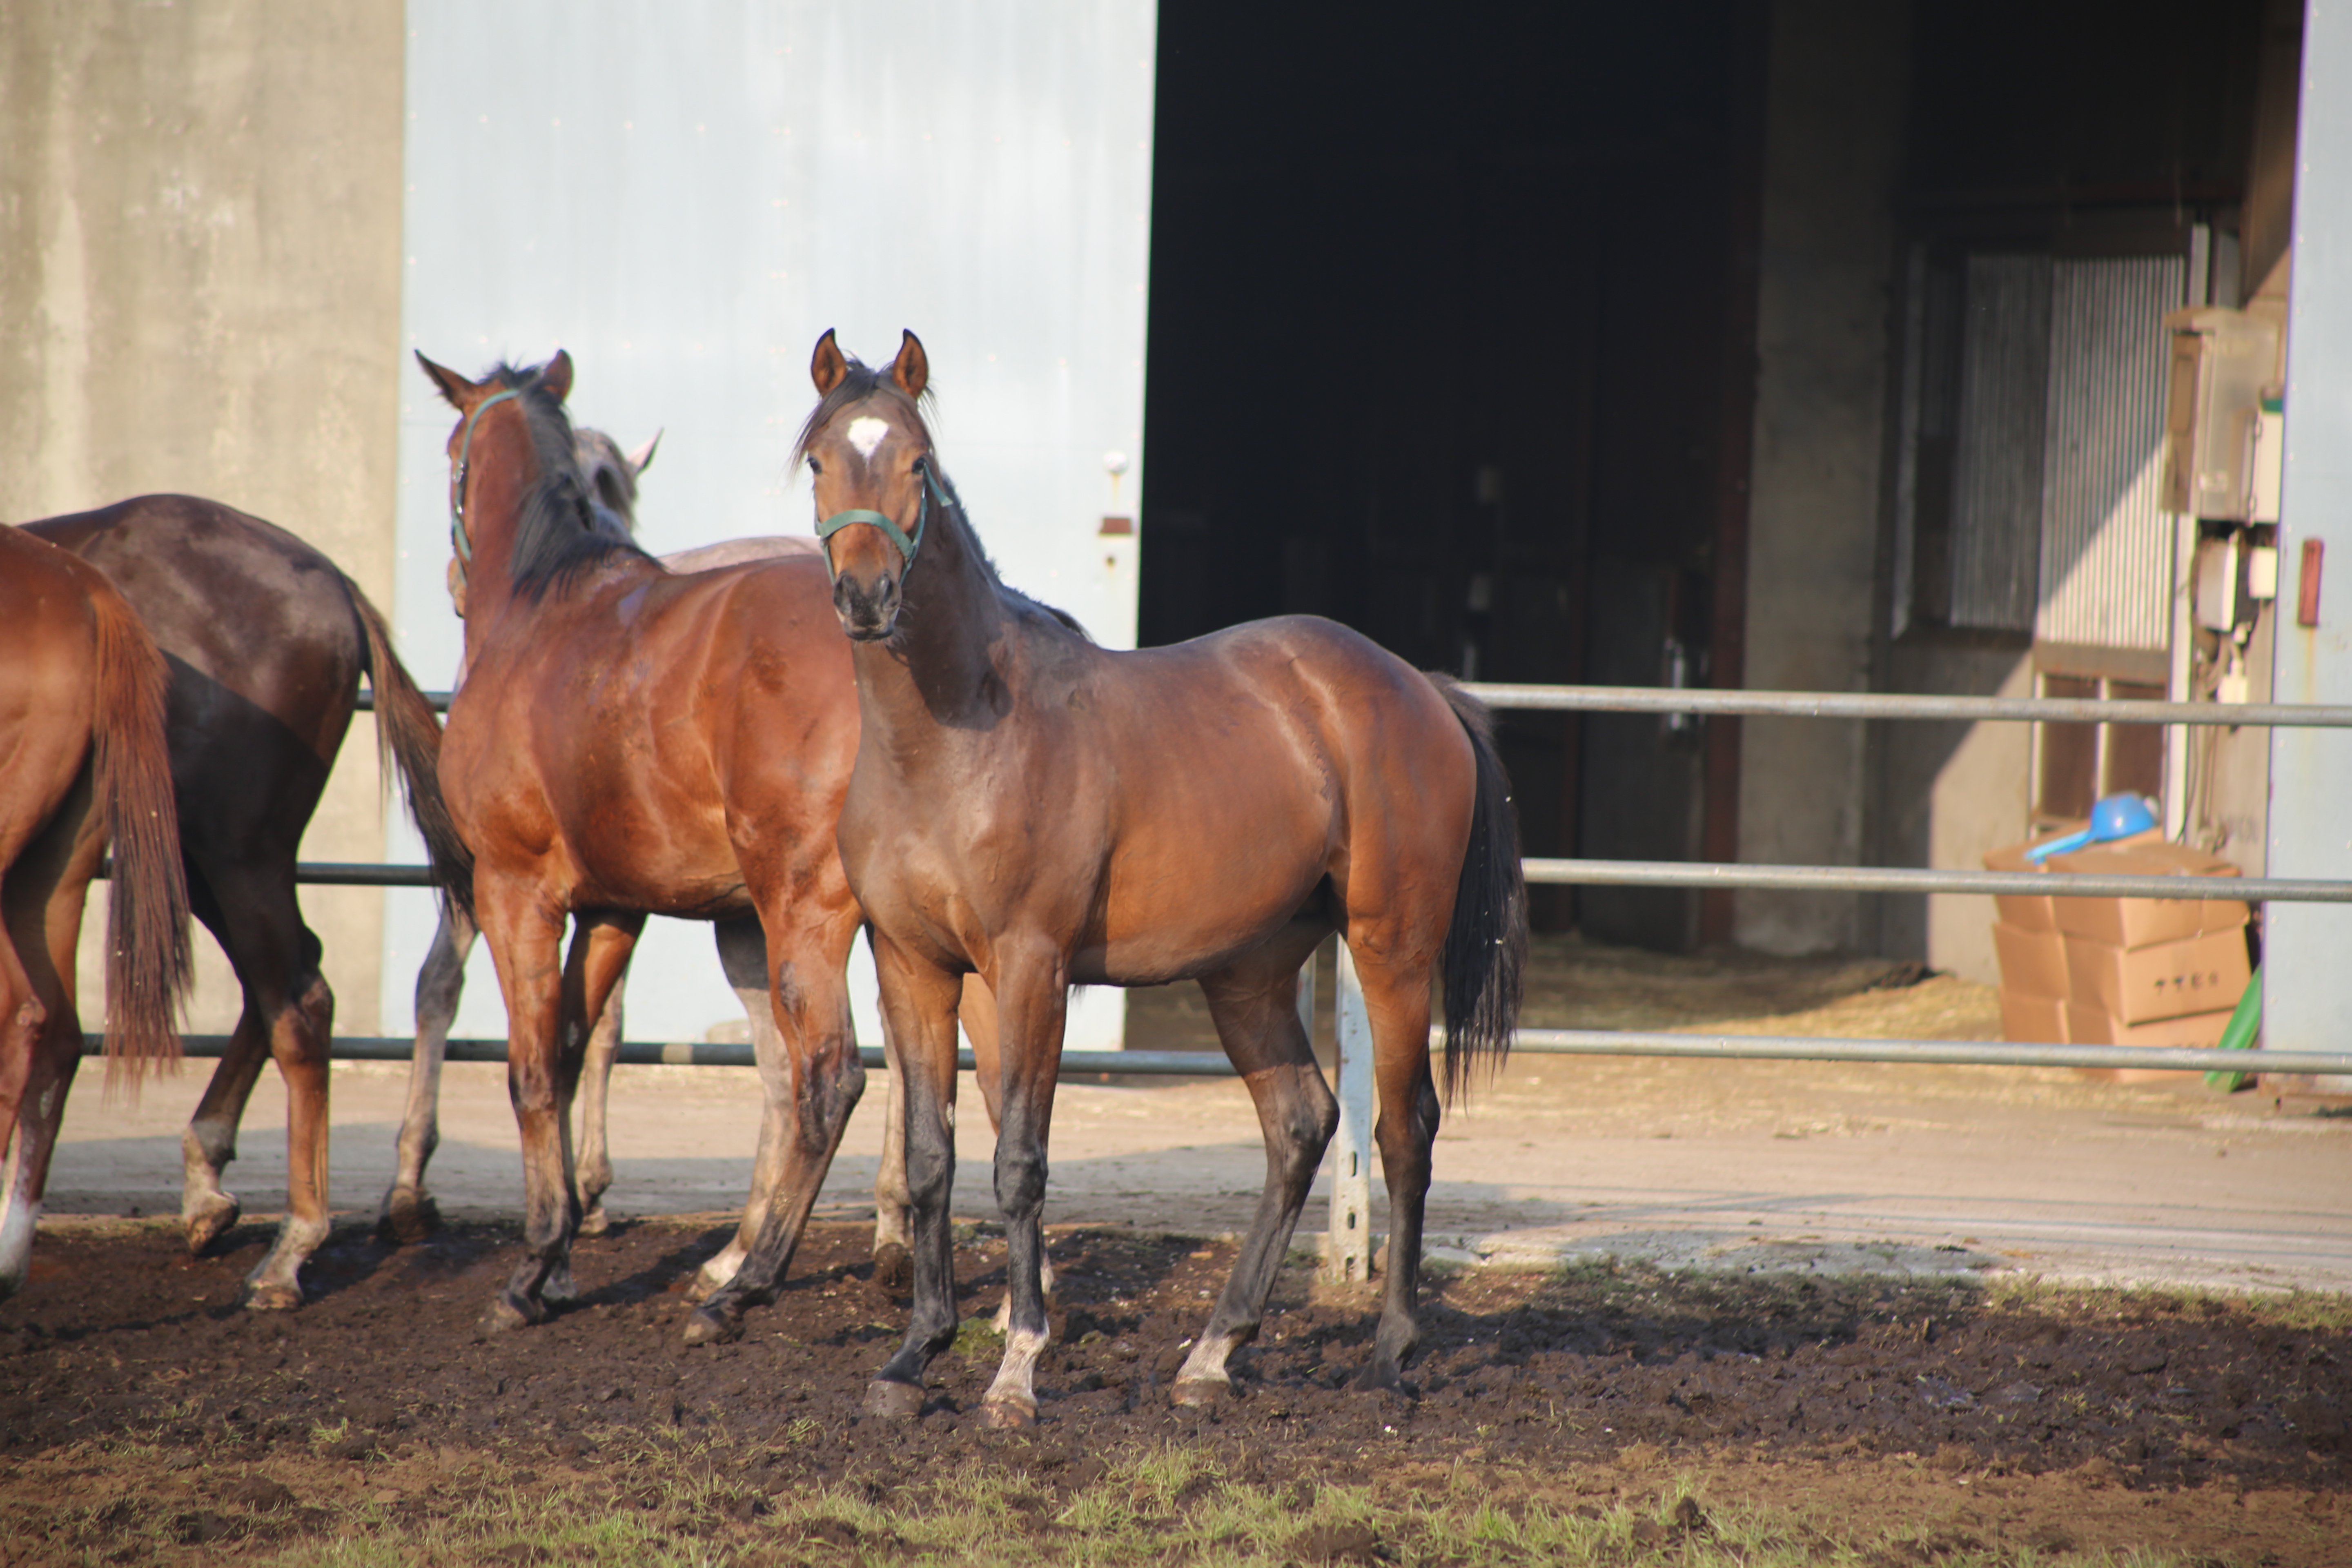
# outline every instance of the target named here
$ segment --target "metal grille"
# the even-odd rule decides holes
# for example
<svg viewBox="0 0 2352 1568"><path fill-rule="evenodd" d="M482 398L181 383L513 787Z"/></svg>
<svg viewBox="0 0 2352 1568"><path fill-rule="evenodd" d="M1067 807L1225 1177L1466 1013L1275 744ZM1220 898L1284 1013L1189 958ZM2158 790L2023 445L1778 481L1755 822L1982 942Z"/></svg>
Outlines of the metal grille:
<svg viewBox="0 0 2352 1568"><path fill-rule="evenodd" d="M2162 317L2184 300L2188 263L2177 256L2058 261L2052 279L2048 406L2041 504L2040 601L2032 626L2038 641L2162 652L2168 643L2172 531L2160 509L2167 359Z"/></svg>
<svg viewBox="0 0 2352 1568"><path fill-rule="evenodd" d="M2044 426L2049 399L2053 269L2048 256L1985 254L1968 257L1951 529L1951 623L1963 627L2024 631L2032 622L2042 505Z"/></svg>

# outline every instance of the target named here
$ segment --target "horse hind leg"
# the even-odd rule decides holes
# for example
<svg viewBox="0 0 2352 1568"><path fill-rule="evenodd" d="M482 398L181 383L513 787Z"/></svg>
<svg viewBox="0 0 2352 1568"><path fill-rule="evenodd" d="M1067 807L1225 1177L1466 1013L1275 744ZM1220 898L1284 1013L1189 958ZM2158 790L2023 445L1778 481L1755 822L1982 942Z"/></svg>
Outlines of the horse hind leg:
<svg viewBox="0 0 2352 1568"><path fill-rule="evenodd" d="M1002 1076L998 1016L994 998L978 974L968 973L963 977L958 1020L973 1050L976 1084L980 1087L992 1133L1002 1131ZM894 1153L898 1161L898 1191L904 1194L902 1128L898 1125L894 1078L891 1130L886 1137L884 1180L892 1175L890 1165ZM1055 1277L1049 1255L1040 1251L1041 1285L1049 1308L1055 1298ZM992 1321L998 1334L1009 1334L1012 1319L1012 1294L1009 1287ZM881 1278L877 1246L877 1280Z"/></svg>
<svg viewBox="0 0 2352 1568"><path fill-rule="evenodd" d="M1173 1402L1189 1406L1212 1403L1230 1393L1229 1357L1257 1336L1268 1300L1338 1120L1338 1105L1318 1067L1297 1010L1297 971L1321 932L1282 944L1281 950L1203 980L1202 988L1222 1041L1250 1089L1266 1149L1266 1178L1255 1215L1231 1275L1175 1382Z"/></svg>
<svg viewBox="0 0 2352 1568"><path fill-rule="evenodd" d="M439 1215L425 1182L425 1168L438 1143L437 1102L447 1042L463 993L465 963L479 934L464 911L444 909L431 948L415 982L416 1036L403 1122L397 1143L395 1175L379 1207L378 1237L405 1245L421 1242L439 1227Z"/></svg>
<svg viewBox="0 0 2352 1568"><path fill-rule="evenodd" d="M787 1048L778 1026L767 976L766 937L757 918L720 921L713 926L714 940L723 972L744 1010L768 1101L761 1121L751 1181L738 1231L719 1251L705 1261L688 1290L688 1299L698 1305L732 1281L766 1221L769 1197L778 1178L782 1153L778 1143L780 1122L774 1110L776 1086L770 1081L772 1072L782 1072Z"/></svg>
<svg viewBox="0 0 2352 1568"><path fill-rule="evenodd" d="M575 1165L575 1182L583 1211L578 1233L584 1237L607 1234L612 1222L602 1200L614 1179L609 1150L608 1120L610 1081L625 1026L624 991L626 981L625 969L614 985L590 1035L582 1068L583 1089L579 1145Z"/></svg>
<svg viewBox="0 0 2352 1568"><path fill-rule="evenodd" d="M1403 1367L1418 1342L1417 1301L1426 1199L1432 1173L1432 1153L1442 1110L1430 1067L1430 968L1358 964L1373 1041L1373 1068L1379 1107L1374 1128L1391 1205L1389 1237L1381 1265L1386 1288L1372 1355L1355 1383L1359 1390L1402 1389Z"/></svg>
<svg viewBox="0 0 2352 1568"><path fill-rule="evenodd" d="M734 1338L749 1308L773 1300L865 1083L865 1071L856 1046L844 968L859 914L844 881L819 910L824 923L798 929L786 924L783 911L772 912L764 925L774 978L770 996L783 1049L760 1061L765 1098L761 1153L745 1222L758 1216L745 1256L728 1281L703 1301L687 1325L685 1340L691 1346Z"/></svg>

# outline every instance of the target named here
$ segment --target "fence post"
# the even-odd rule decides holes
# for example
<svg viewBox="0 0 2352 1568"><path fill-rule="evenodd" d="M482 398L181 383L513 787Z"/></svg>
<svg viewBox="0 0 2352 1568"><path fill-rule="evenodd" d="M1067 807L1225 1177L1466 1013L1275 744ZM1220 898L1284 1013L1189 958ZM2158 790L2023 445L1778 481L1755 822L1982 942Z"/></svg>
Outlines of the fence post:
<svg viewBox="0 0 2352 1568"><path fill-rule="evenodd" d="M1337 945L1336 1021L1339 1121L1330 1150L1331 1205L1324 1278L1334 1282L1359 1281L1370 1274L1370 1143L1373 1100L1371 1042L1363 996L1347 944L1342 941Z"/></svg>

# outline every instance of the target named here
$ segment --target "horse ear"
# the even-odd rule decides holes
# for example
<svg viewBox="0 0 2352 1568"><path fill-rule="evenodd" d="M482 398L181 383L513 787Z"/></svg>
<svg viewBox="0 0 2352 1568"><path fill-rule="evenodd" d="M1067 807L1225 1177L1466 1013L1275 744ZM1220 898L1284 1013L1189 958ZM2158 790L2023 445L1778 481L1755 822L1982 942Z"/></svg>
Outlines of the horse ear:
<svg viewBox="0 0 2352 1568"><path fill-rule="evenodd" d="M811 364L812 379L820 396L828 395L847 376L846 358L836 344L835 330L828 328L817 342Z"/></svg>
<svg viewBox="0 0 2352 1568"><path fill-rule="evenodd" d="M891 367L892 379L909 398L919 398L928 384L928 357L919 341L911 331L902 331L902 345Z"/></svg>
<svg viewBox="0 0 2352 1568"><path fill-rule="evenodd" d="M625 456L625 460L633 477L639 476L650 466L664 431L658 429L656 434L639 447Z"/></svg>
<svg viewBox="0 0 2352 1568"><path fill-rule="evenodd" d="M460 412L467 412L480 396L482 388L456 372L436 363L419 351L415 353L416 360L443 398Z"/></svg>
<svg viewBox="0 0 2352 1568"><path fill-rule="evenodd" d="M567 397L572 383L573 366L567 351L559 349L540 373L540 383L561 405Z"/></svg>

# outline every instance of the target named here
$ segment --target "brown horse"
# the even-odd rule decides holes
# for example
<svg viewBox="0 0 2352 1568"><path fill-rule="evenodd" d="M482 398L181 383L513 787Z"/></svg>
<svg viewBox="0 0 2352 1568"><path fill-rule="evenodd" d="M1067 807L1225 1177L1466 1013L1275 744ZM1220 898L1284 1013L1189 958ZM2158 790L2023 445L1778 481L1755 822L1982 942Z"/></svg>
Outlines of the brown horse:
<svg viewBox="0 0 2352 1568"><path fill-rule="evenodd" d="M420 1240L437 1221L424 1176L437 1141L437 1100L448 1035L462 994L465 964L478 933L462 910L446 910L415 987L416 1042L394 1178L383 1199L379 1227L396 1240ZM579 1235L601 1235L610 1225L602 1201L614 1178L607 1137L609 1080L622 1031L624 971L590 1034L581 1073L579 1146L574 1150L574 1181L583 1211ZM603 431L575 427L573 451L596 531L625 542L634 538L638 480L652 459L659 437L626 454ZM755 917L712 922L722 970L746 1012L760 1058L782 1060L787 1055L767 993L764 937ZM899 1288L911 1281L905 1177L894 1112L887 1120L885 1156L877 1174L876 1253L880 1279ZM721 542L660 557L663 569L680 575L788 556L822 553L813 536L769 536ZM693 1289L699 1300L730 1281L758 1235L762 1195L755 1191L736 1237L703 1265ZM966 1026L989 1070L994 1070L993 1012L976 983L963 1007ZM453 598L460 580L452 570Z"/></svg>
<svg viewBox="0 0 2352 1568"><path fill-rule="evenodd" d="M851 1030L844 965L861 917L841 869L833 830L857 744L857 710L846 650L831 622L824 563L805 554L680 576L596 526L562 402L572 377L566 354L534 371L500 366L479 384L419 358L461 419L451 435L453 535L466 595L464 680L448 715L440 776L458 828L475 854L475 915L495 959L509 1020L509 1078L524 1149L527 1256L489 1310L495 1327L540 1322L568 1284L568 1251L583 1211L572 1181L568 1117L590 1021L600 1016L648 913L709 920L758 919L765 942L761 978L785 1054L761 1063L766 1101L743 1265L688 1323L690 1344L733 1334L748 1307L772 1300L865 1079Z"/></svg>
<svg viewBox="0 0 2352 1568"><path fill-rule="evenodd" d="M1444 970L1449 1093L1475 1058L1501 1059L1516 1020L1527 936L1515 818L1482 707L1446 680L1422 675L1349 629L1309 616L1254 623L1168 648L1110 653L999 581L941 468L920 409L928 360L911 332L883 372L846 360L827 331L811 367L821 400L803 430L840 623L853 642L863 738L839 829L843 862L871 923L884 1002L904 1065L908 1171L915 1214L916 1300L905 1342L869 1389L869 1413L910 1417L922 1408L924 1370L957 1329L949 1226L955 1001L964 973L982 975L998 1002L1002 1081L994 1186L1008 1228L1012 1330L982 1415L1002 1426L1034 1420L1034 1365L1048 1331L1039 1281L1047 1140L1069 984L1144 984L1198 978L1224 1047L1253 1093L1267 1146L1268 1179L1238 1264L1173 1389L1179 1403L1201 1403L1229 1388L1228 1355L1253 1337L1338 1113L1294 1009L1297 972L1325 933L1338 930L1354 955L1372 1028L1380 1142L1391 1204L1385 1302L1363 1386L1395 1387L1413 1343L1422 1223L1440 1105L1430 1067L1431 993Z"/></svg>
<svg viewBox="0 0 2352 1568"><path fill-rule="evenodd" d="M103 567L138 612L172 668L166 718L182 849L194 908L226 952L242 989L242 1016L184 1136L184 1218L190 1249L200 1252L238 1220L241 1204L220 1184L246 1105L266 1060L275 1058L289 1092L289 1206L275 1244L247 1279L246 1303L256 1308L294 1308L303 1300L299 1270L329 1231L329 1057L334 998L320 969L321 944L303 921L295 882L296 856L354 711L362 675L373 685L378 743L402 777L409 805L445 885L464 886L465 857L440 806L437 782L438 721L392 649L381 614L328 557L286 531L214 501L162 494L27 525L28 531Z"/></svg>
<svg viewBox="0 0 2352 1568"><path fill-rule="evenodd" d="M50 1157L82 1047L74 961L88 887L110 840L115 869L108 932L106 1043L110 1080L121 1062L137 1075L148 1061L179 1057L174 1014L190 975L186 894L177 846L169 756L164 733L165 664L133 611L99 570L17 529L0 526L0 1151L13 1153L0 1201L0 1300L24 1283Z"/></svg>

